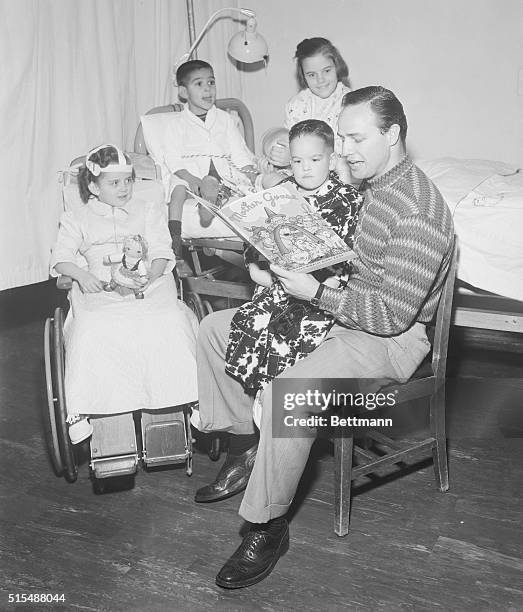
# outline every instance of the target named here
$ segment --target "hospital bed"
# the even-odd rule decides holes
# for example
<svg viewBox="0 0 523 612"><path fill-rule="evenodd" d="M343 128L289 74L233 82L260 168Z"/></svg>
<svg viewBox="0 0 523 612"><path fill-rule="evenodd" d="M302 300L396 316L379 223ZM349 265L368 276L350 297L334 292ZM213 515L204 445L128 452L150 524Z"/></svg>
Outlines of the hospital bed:
<svg viewBox="0 0 523 612"><path fill-rule="evenodd" d="M516 333L523 333L523 172L518 168L505 163L487 160L447 158L416 162L436 184L451 209L460 246L453 324L457 326Z"/></svg>

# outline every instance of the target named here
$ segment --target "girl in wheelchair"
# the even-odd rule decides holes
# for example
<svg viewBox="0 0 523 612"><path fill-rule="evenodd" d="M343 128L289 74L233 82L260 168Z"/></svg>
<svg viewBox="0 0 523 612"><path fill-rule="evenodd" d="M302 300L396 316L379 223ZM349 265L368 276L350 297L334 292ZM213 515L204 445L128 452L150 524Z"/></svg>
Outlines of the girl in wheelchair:
<svg viewBox="0 0 523 612"><path fill-rule="evenodd" d="M89 152L78 174L78 187L84 205L77 209L63 213L51 262L52 275L69 275L74 281L69 296L71 306L64 325L65 355L65 389L70 438L74 445L88 438L94 431L88 416L129 413L138 410L157 410L194 402L197 398L195 347L197 322L192 312L178 298L172 272L175 262L164 212L157 203L143 201L133 196L134 170L128 157L114 145L103 145ZM111 271L121 267L123 245L129 236L141 238L147 247L141 255L147 271L146 275L126 275L127 285L111 283ZM135 293L143 294L143 299L136 299Z"/></svg>

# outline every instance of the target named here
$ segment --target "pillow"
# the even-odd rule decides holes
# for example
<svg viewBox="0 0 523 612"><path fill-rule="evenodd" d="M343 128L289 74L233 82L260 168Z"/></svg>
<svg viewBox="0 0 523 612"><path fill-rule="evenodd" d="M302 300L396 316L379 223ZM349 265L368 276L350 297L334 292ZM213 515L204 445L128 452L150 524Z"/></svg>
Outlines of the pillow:
<svg viewBox="0 0 523 612"><path fill-rule="evenodd" d="M141 116L140 120L142 125L144 140L148 151L154 161L160 168L162 180L167 195L170 189L170 173L165 163L164 157L165 145L164 139L168 128L173 118L173 112L167 112Z"/></svg>
<svg viewBox="0 0 523 612"><path fill-rule="evenodd" d="M245 139L245 131L243 122L239 114L235 109L231 109L227 108L228 109L223 109L231 115L231 116L235 125L244 139Z"/></svg>
<svg viewBox="0 0 523 612"><path fill-rule="evenodd" d="M140 153L126 152L126 154L130 159L135 171L135 175L137 179L144 179L155 180L160 178L157 173L157 167L152 156L145 155Z"/></svg>

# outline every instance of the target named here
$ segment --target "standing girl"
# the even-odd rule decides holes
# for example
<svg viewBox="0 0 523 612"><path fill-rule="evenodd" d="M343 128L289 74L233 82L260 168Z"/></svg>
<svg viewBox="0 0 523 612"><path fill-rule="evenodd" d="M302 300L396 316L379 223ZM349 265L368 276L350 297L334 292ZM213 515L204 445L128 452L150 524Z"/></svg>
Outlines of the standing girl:
<svg viewBox="0 0 523 612"><path fill-rule="evenodd" d="M158 409L194 402L197 398L195 344L197 322L189 309L178 300L174 281L171 272L175 264L164 209L157 203L143 201L133 196L134 170L128 157L114 145L104 145L91 151L79 171L78 180L79 192L84 205L62 215L57 240L52 254L51 269L53 275L62 274L70 276L74 281L69 297L71 305L64 327L66 354L65 383L70 439L77 444L92 433L92 427L87 419L88 415L113 414L145 409ZM122 251L129 237L138 238L146 248L140 248L141 263L145 265L146 273L136 277L134 286L119 286L113 291L108 291L112 269L120 265ZM144 295L142 300L134 298L137 291Z"/></svg>
<svg viewBox="0 0 523 612"><path fill-rule="evenodd" d="M348 68L346 63L335 46L327 39L319 37L302 40L297 46L295 56L297 72L297 77L301 90L287 102L285 109L284 127L289 129L298 122L309 119L316 119L324 121L331 127L335 135L335 153L341 155L341 141L337 135L337 124L342 105L343 96L350 91L348 83ZM290 163L288 146L282 142L280 138L272 147L268 157L272 165L281 167L286 166ZM340 158L337 164L336 169L342 181L349 182L350 176L346 162Z"/></svg>

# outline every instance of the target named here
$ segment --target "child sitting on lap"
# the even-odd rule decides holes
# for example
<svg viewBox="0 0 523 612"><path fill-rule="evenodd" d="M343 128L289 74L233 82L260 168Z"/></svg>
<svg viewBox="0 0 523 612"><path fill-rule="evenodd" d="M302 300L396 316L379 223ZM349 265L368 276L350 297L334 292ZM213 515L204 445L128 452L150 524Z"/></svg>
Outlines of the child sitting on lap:
<svg viewBox="0 0 523 612"><path fill-rule="evenodd" d="M51 270L53 275L62 274L72 277L74 281L69 297L71 305L64 327L66 365L65 370L65 386L70 438L73 443L78 443L90 436L93 430L86 416L129 412L141 409L160 409L193 402L197 397L195 343L198 322L186 305L178 300L173 276L174 258L164 212L162 205L133 197L134 170L127 156L114 145L104 145L91 151L79 172L78 184L83 206L62 215L57 240L52 253ZM124 256L137 274L114 275L114 271L121 271ZM87 263L86 267L78 266L78 255L82 255Z"/></svg>
<svg viewBox="0 0 523 612"><path fill-rule="evenodd" d="M280 282L274 279L269 270L261 268L255 260L253 248L249 246L246 250L246 262L252 279L257 285L253 298L238 309L232 320L226 357L226 371L241 382L247 392L253 394L262 389L275 377L314 350L323 340L334 323L334 317L306 302L289 296L284 290ZM363 198L353 186L342 183L333 171L336 163L333 131L325 122L318 120L307 120L292 126L289 135L292 176L286 180L296 185L299 191L320 213L336 232L351 248L359 211ZM349 264L344 262L335 272L331 270L320 270L313 274L317 279L335 287L348 278Z"/></svg>
<svg viewBox="0 0 523 612"><path fill-rule="evenodd" d="M183 205L187 198L186 188L214 203L218 197L227 198L230 193L227 187L245 194L253 191L253 184L258 173L255 167L255 158L248 148L231 115L215 106L216 94L216 84L212 67L206 61L192 60L180 65L176 74L180 98L187 100L183 111L174 113L165 136L165 163L172 175L169 208L169 225L173 246L177 259L181 257L181 225ZM200 208L200 222L205 227L211 223L213 216Z"/></svg>

